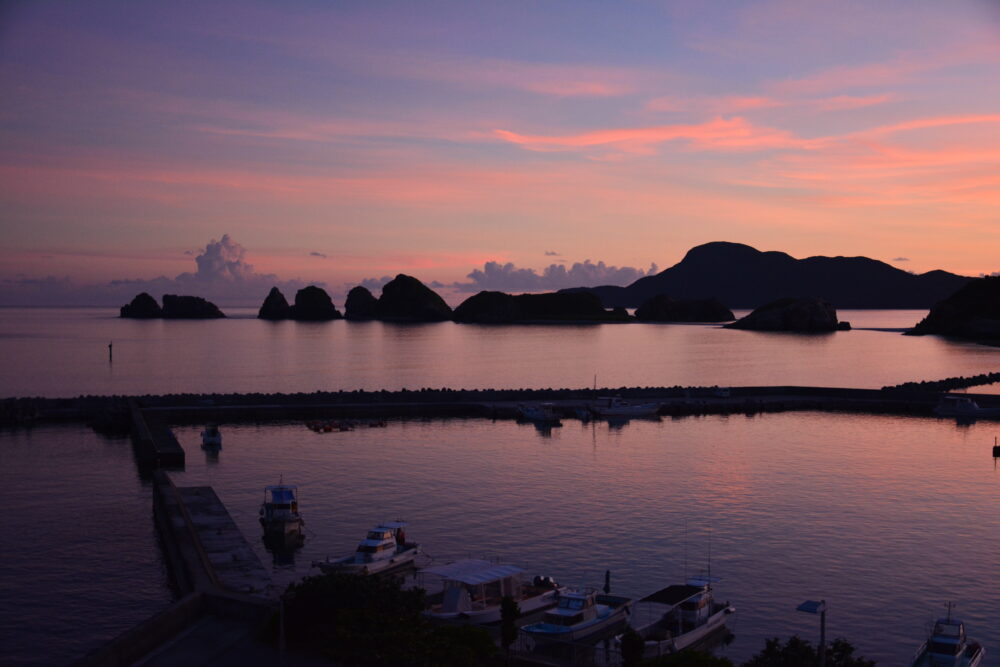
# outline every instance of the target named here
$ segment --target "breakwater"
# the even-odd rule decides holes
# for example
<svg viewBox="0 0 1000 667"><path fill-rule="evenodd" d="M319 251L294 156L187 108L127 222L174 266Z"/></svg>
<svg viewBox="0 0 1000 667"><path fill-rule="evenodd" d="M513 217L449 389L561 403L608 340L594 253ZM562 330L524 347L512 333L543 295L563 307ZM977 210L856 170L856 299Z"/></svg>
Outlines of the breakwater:
<svg viewBox="0 0 1000 667"><path fill-rule="evenodd" d="M1000 372L978 374L974 376L961 376L929 381L914 381L882 388L890 390L945 392L969 387L1000 383Z"/></svg>
<svg viewBox="0 0 1000 667"><path fill-rule="evenodd" d="M880 389L786 386L744 387L628 387L588 389L430 389L387 391L347 391L286 394L188 394L96 397L90 396L73 399L6 399L16 404L18 418L12 425L71 420L84 421L101 429L137 434L133 422L136 411L141 411L151 432L161 424L342 418L513 417L517 404L528 402L550 402L567 412L600 396L617 396L627 399L659 402L661 414L673 416L801 410L929 415L946 387L957 387L955 378L942 381L914 383ZM982 407L1000 407L1000 395L971 394ZM993 373L975 377L977 382L993 378ZM169 434L163 431L157 442L169 440Z"/></svg>

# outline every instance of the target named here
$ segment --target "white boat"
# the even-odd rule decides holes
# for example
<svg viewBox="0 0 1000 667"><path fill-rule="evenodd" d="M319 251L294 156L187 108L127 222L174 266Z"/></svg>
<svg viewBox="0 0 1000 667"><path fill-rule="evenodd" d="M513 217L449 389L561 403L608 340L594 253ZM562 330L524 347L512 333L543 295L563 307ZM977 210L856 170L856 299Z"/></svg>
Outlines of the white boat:
<svg viewBox="0 0 1000 667"><path fill-rule="evenodd" d="M265 533L265 537L278 540L283 540L287 543L302 540L302 528L304 521L298 512L297 491L297 485L287 485L283 484L265 486L265 500L262 504L259 511L259 519Z"/></svg>
<svg viewBox="0 0 1000 667"><path fill-rule="evenodd" d="M683 585L672 585L643 598L636 604L628 622L644 641L644 658L652 658L681 651L699 642L725 626L727 617L736 611L731 604L715 602L709 579L698 578L689 580ZM622 640L619 634L615 642Z"/></svg>
<svg viewBox="0 0 1000 667"><path fill-rule="evenodd" d="M938 619L929 638L918 650L910 663L911 667L978 667L982 662L987 651L981 644L967 639L964 623L951 617L950 604L948 618Z"/></svg>
<svg viewBox="0 0 1000 667"><path fill-rule="evenodd" d="M597 399L590 407L594 415L603 418L632 418L657 416L661 404L655 402L645 403L630 402L619 397L603 397Z"/></svg>
<svg viewBox="0 0 1000 667"><path fill-rule="evenodd" d="M630 613L633 602L630 598L596 593L594 589L587 588L560 592L557 607L548 611L541 622L525 625L521 630L537 642L575 642L608 632L625 623Z"/></svg>
<svg viewBox="0 0 1000 667"><path fill-rule="evenodd" d="M209 424L201 432L202 446L207 447L221 447L222 441L221 433L217 425Z"/></svg>
<svg viewBox="0 0 1000 667"><path fill-rule="evenodd" d="M552 403L529 403L527 404L519 404L517 407L518 414L520 419L550 426L562 426L560 418Z"/></svg>
<svg viewBox="0 0 1000 667"><path fill-rule="evenodd" d="M516 566L496 564L485 560L469 559L423 569L417 574L423 582L426 574L441 578L443 590L430 598L432 604L422 613L428 618L440 620L464 620L477 624L497 623L501 618L500 604L503 596L511 596L517 603L523 615L555 605L559 587L550 577L535 577L532 583L523 583L521 577L524 570Z"/></svg>
<svg viewBox="0 0 1000 667"><path fill-rule="evenodd" d="M337 560L313 561L312 565L327 573L339 572L366 575L389 571L412 563L419 552L419 544L406 541L404 528L408 523L400 521L381 523L368 531L365 538L360 542L354 554Z"/></svg>
<svg viewBox="0 0 1000 667"><path fill-rule="evenodd" d="M980 407L971 397L956 395L942 395L933 410L933 414L940 417L965 418L973 418L1000 417L1000 409Z"/></svg>

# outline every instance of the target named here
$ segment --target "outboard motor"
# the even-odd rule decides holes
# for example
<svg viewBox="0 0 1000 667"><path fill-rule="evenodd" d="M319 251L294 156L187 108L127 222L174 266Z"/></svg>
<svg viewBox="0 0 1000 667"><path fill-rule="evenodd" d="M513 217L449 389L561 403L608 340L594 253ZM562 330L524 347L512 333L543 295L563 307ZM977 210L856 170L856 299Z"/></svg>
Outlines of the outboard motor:
<svg viewBox="0 0 1000 667"><path fill-rule="evenodd" d="M551 589L556 589L558 586L557 582L551 576L543 575L536 575L533 580L533 585L540 588Z"/></svg>

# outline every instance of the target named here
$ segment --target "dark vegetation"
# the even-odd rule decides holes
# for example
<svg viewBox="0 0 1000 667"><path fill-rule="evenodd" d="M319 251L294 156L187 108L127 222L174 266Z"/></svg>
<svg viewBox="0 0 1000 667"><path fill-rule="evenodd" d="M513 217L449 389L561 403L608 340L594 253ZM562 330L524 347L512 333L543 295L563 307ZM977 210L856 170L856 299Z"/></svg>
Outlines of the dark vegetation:
<svg viewBox="0 0 1000 667"><path fill-rule="evenodd" d="M192 296L164 295L162 309L149 294L144 292L136 296L131 302L120 309L120 317L124 318L145 319L213 319L226 317L220 309L214 304L200 297Z"/></svg>
<svg viewBox="0 0 1000 667"><path fill-rule="evenodd" d="M523 322L558 321L577 322L621 322L629 319L625 311L610 311L604 308L600 301L595 295L584 293L556 293L512 295L500 292L483 291L463 301L454 312L455 322L490 324L505 324Z"/></svg>
<svg viewBox="0 0 1000 667"><path fill-rule="evenodd" d="M290 651L322 655L337 664L355 666L377 666L392 665L457 667L497 664L497 649L487 631L473 626L433 626L419 614L425 607L425 595L422 589L402 590L397 580L339 574L309 577L290 586L284 595L285 613L284 622L286 645ZM266 631L269 639L277 644L281 621L276 614Z"/></svg>
<svg viewBox="0 0 1000 667"><path fill-rule="evenodd" d="M714 298L685 300L672 298L664 294L659 294L643 302L635 312L635 318L640 321L649 322L718 322L731 321L735 319L732 311L725 307L719 300Z"/></svg>
<svg viewBox="0 0 1000 667"><path fill-rule="evenodd" d="M984 277L970 282L944 300L934 305L927 316L922 320L908 333L912 335L937 334L986 341L1000 341L1000 277Z"/></svg>
<svg viewBox="0 0 1000 667"><path fill-rule="evenodd" d="M779 638L767 639L763 650L744 663L742 667L806 667L818 664L818 651L811 643L794 635L783 644ZM827 645L826 656L826 666L831 667L875 667L876 662L854 655L855 648L844 639L839 638Z"/></svg>

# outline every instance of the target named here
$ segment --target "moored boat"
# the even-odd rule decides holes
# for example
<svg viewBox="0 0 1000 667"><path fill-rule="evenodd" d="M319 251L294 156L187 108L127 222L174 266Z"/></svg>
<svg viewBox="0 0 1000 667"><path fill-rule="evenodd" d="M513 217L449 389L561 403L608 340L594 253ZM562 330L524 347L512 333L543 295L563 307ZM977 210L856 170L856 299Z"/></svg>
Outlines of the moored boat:
<svg viewBox="0 0 1000 667"><path fill-rule="evenodd" d="M703 578L689 579L684 585L672 585L646 596L637 602L629 620L630 625L644 641L644 659L678 652L690 647L725 627L727 617L736 611L728 602L720 603L715 601L710 580ZM615 641L622 639L619 634Z"/></svg>
<svg viewBox="0 0 1000 667"><path fill-rule="evenodd" d="M267 539L282 540L286 543L302 540L302 529L304 522L298 511L297 486L281 484L265 486L265 500L262 504L259 511L259 519Z"/></svg>
<svg viewBox="0 0 1000 667"><path fill-rule="evenodd" d="M550 426L562 426L560 417L552 403L530 403L528 404L519 404L517 407L518 414L520 419Z"/></svg>
<svg viewBox="0 0 1000 667"><path fill-rule="evenodd" d="M986 651L982 645L967 638L964 623L951 617L951 607L949 603L949 612L947 618L937 620L929 638L918 650L910 663L911 667L978 667L983 661Z"/></svg>
<svg viewBox="0 0 1000 667"><path fill-rule="evenodd" d="M574 642L609 633L626 622L631 610L633 602L630 598L605 594L599 594L593 589L586 588L560 592L557 607L546 612L542 621L523 626L522 631L537 642Z"/></svg>
<svg viewBox="0 0 1000 667"><path fill-rule="evenodd" d="M205 447L221 447L222 441L221 433L218 426L213 424L209 424L201 431L202 445Z"/></svg>
<svg viewBox="0 0 1000 667"><path fill-rule="evenodd" d="M590 406L591 410L596 416L604 418L625 418L648 417L657 416L661 404L655 402L641 403L628 401L619 397L603 397L598 399Z"/></svg>
<svg viewBox="0 0 1000 667"><path fill-rule="evenodd" d="M501 599L505 596L510 596L517 602L522 615L554 606L559 590L558 584L549 577L535 577L531 583L522 582L523 569L513 565L503 565L484 560L469 559L423 569L417 574L422 580L426 574L441 578L443 591L432 596L429 608L423 612L426 617L439 620L464 620L477 624L497 623L501 617Z"/></svg>
<svg viewBox="0 0 1000 667"><path fill-rule="evenodd" d="M340 572L367 575L391 571L412 563L419 552L419 544L407 541L404 530L408 523L399 521L381 523L368 531L365 538L360 542L354 554L341 559L320 561L313 561L312 565L327 573Z"/></svg>
<svg viewBox="0 0 1000 667"><path fill-rule="evenodd" d="M974 400L967 396L951 395L947 394L940 397L939 401L932 411L934 415L941 417L948 417L964 419L995 417L1000 417L1000 409L992 408L983 408Z"/></svg>

